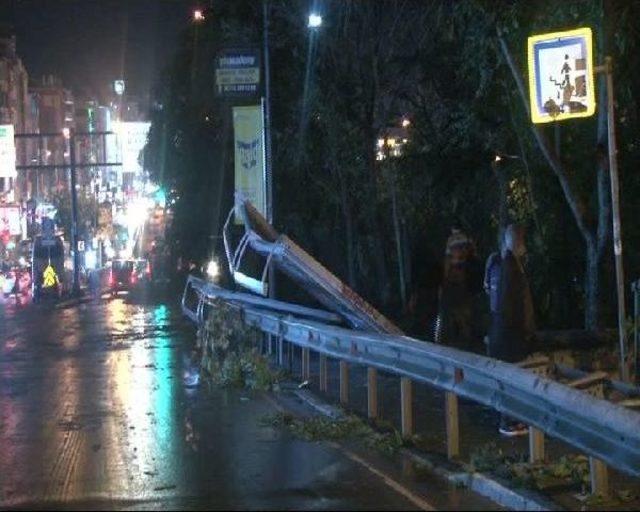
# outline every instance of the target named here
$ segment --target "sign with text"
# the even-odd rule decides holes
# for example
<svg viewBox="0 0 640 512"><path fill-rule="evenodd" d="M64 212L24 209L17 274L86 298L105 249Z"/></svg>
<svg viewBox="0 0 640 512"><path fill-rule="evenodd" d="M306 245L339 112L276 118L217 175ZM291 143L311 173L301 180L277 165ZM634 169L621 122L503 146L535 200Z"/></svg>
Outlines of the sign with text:
<svg viewBox="0 0 640 512"><path fill-rule="evenodd" d="M238 50L233 50L229 49L221 52L216 59L216 86L218 95L225 96L255 96L259 94L260 80L260 53L258 49Z"/></svg>
<svg viewBox="0 0 640 512"><path fill-rule="evenodd" d="M590 27L573 30L533 36L528 39L528 57L531 117L533 123L545 123L575 118L592 116L596 107L595 101L592 44L592 33Z"/></svg>
<svg viewBox="0 0 640 512"><path fill-rule="evenodd" d="M240 193L247 199L264 215L266 210L265 169L264 121L262 105L233 107L234 145L235 169L235 192ZM242 223L241 219L236 215L236 223Z"/></svg>
<svg viewBox="0 0 640 512"><path fill-rule="evenodd" d="M14 178L17 176L16 167L16 151L14 137L14 127L11 123L6 125L0 125L0 178Z"/></svg>
<svg viewBox="0 0 640 512"><path fill-rule="evenodd" d="M20 206L0 206L0 233L4 234L8 234L11 236L20 235L22 232L21 225Z"/></svg>
<svg viewBox="0 0 640 512"><path fill-rule="evenodd" d="M142 152L147 141L147 137L150 129L151 122L121 122L119 127L122 156L122 172L140 174L143 170L142 159Z"/></svg>

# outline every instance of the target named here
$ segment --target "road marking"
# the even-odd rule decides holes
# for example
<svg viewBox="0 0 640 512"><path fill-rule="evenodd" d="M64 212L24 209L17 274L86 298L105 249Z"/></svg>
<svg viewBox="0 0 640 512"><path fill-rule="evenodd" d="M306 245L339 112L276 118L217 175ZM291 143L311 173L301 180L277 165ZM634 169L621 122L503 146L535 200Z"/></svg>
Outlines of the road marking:
<svg viewBox="0 0 640 512"><path fill-rule="evenodd" d="M413 492L389 475L377 469L360 457L354 453L337 443L332 441L324 441L325 444L338 451L343 453L347 458L363 467L383 481L386 485L412 503L421 510L430 511L438 510L424 499ZM271 397L265 394L264 396L273 406L278 412L285 413L285 408Z"/></svg>
<svg viewBox="0 0 640 512"><path fill-rule="evenodd" d="M377 469L357 455L344 447L334 442L327 442L327 444L335 449L340 451L351 460L357 463L378 477L389 487L410 501L419 508L426 511L433 511L437 509L431 505L431 504L388 475Z"/></svg>

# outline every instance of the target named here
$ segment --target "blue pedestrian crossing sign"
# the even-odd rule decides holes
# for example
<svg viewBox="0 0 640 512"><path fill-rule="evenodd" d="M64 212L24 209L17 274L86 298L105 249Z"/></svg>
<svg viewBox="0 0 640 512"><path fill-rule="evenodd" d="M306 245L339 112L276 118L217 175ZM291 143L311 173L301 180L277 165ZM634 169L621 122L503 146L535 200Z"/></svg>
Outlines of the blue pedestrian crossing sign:
<svg viewBox="0 0 640 512"><path fill-rule="evenodd" d="M531 118L533 123L545 123L574 118L588 117L594 114L596 106L594 88L594 77L592 43L592 33L590 28L582 28L573 30L532 36L528 40L528 58Z"/></svg>

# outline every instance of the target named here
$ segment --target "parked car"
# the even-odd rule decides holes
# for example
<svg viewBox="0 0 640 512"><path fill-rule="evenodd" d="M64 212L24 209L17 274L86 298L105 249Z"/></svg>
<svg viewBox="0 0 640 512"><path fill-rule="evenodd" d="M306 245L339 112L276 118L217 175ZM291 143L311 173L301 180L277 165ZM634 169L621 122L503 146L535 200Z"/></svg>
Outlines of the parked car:
<svg viewBox="0 0 640 512"><path fill-rule="evenodd" d="M135 268L135 264L134 260L128 259L115 259L111 261L109 273L109 288L112 294L114 295L121 291L131 291L137 286L138 278Z"/></svg>

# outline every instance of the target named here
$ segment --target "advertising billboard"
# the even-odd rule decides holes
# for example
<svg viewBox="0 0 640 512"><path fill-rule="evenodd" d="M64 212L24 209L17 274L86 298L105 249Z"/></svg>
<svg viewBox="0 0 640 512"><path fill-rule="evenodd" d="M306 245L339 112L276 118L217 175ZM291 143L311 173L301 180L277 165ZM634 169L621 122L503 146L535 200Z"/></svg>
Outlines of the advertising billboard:
<svg viewBox="0 0 640 512"><path fill-rule="evenodd" d="M0 234L5 234L7 233L12 236L19 235L22 233L21 225L20 208L19 206L0 206Z"/></svg>
<svg viewBox="0 0 640 512"><path fill-rule="evenodd" d="M265 171L265 155L263 111L261 105L247 106L233 107L234 143L235 177L235 192L240 193L247 199L264 215L266 210ZM241 223L240 219L236 217L236 222Z"/></svg>
<svg viewBox="0 0 640 512"><path fill-rule="evenodd" d="M0 178L14 178L17 176L16 167L16 151L14 137L14 126L11 124L7 124L3 125L0 125Z"/></svg>
<svg viewBox="0 0 640 512"><path fill-rule="evenodd" d="M121 122L119 125L119 131L120 145L122 153L122 173L141 173L143 169L141 152L146 144L151 122Z"/></svg>

